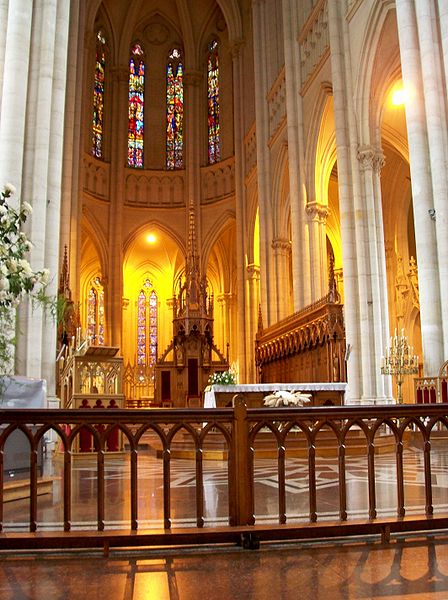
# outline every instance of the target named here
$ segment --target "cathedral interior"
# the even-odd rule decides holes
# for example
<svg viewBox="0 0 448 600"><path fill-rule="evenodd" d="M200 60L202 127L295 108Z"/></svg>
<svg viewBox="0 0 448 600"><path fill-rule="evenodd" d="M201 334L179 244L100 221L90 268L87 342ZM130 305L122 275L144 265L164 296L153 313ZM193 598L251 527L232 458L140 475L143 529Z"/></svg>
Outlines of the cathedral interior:
<svg viewBox="0 0 448 600"><path fill-rule="evenodd" d="M446 176L438 176L446 143L445 126L444 56L435 43L433 61L424 53L425 31L440 39L438 24L415 15L411 35L405 29L408 8L401 13L393 2L255 2L231 0L116 2L59 3L48 15L38 7L6 12L1 129L2 173L32 205L33 265L49 267L54 277L48 289L66 299L68 307L57 326L23 308L18 317L15 369L20 374L46 378L52 395L58 395L58 382L49 358L79 334L91 345L115 346L123 360L128 396L165 397L182 406L189 396L200 396L212 372L231 367L242 384L284 377L288 381L348 380L347 403L392 402L396 394L392 378L381 373L380 365L395 330L406 336L419 376L436 376L446 357L446 321L443 317L445 210L441 197ZM17 98L13 76L19 62L16 43L25 51L30 76L26 91ZM315 320L312 306L324 302L341 305L341 316ZM276 336L275 327L296 318L296 336ZM413 401L413 382L407 377L403 387L407 401ZM144 382L136 392L135 381Z"/></svg>
<svg viewBox="0 0 448 600"><path fill-rule="evenodd" d="M19 197L30 201L34 210L30 227L33 267L48 267L53 276L47 291L59 296L64 308L56 324L28 306L19 310L15 363L16 373L46 379L51 397L60 394L52 356L84 339L88 345L115 348L123 360L125 395L130 399L156 397L184 407L189 397L201 397L211 374L231 368L241 384L262 381L347 381L346 404L392 403L396 396L395 379L380 370L396 331L406 338L415 375L436 377L446 357L448 319L444 319L446 208L443 200L446 115L443 54L438 25L390 2L365 1L254 2L231 0L123 2L91 1L60 3L47 13L39 7L6 10L0 143L2 179L14 183ZM17 43L30 72L26 92L17 96L14 75L20 63ZM414 402L414 383L409 377L402 382L405 402ZM425 53L428 30L437 42ZM414 24L410 34L406 28L407 18Z"/></svg>

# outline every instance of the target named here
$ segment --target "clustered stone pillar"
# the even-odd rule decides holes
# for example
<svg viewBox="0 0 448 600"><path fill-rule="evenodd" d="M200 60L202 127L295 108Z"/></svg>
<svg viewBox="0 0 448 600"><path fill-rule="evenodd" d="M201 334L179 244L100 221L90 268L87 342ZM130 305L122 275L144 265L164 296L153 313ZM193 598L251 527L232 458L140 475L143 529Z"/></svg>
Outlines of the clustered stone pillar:
<svg viewBox="0 0 448 600"><path fill-rule="evenodd" d="M381 149L374 146L363 146L358 149L358 159L360 170L360 181L365 203L366 224L365 228L366 242L368 246L368 262L366 266L369 274L369 286L370 294L368 299L370 331L369 339L371 344L365 351L369 353L364 357L363 364L370 362L370 376L371 388L368 393L378 401L391 400L391 379L382 375L379 366L389 339L389 322L386 269L384 243L384 229L382 211L382 202L380 182L380 173L385 160Z"/></svg>
<svg viewBox="0 0 448 600"><path fill-rule="evenodd" d="M49 267L52 279L47 289L49 295L56 295L58 281L60 204L61 194L64 115L70 0L40 2L29 0L11 0L8 4L6 28L1 24L0 53L3 66L0 123L0 185L10 181L18 191L17 197L33 205L33 214L27 223L29 235L34 245L30 255L31 266L35 270ZM54 367L56 348L56 324L50 315L33 315L31 307L25 303L20 307L16 335L15 371L19 374L46 379L49 396L55 392ZM5 5L2 1L0 12L6 16Z"/></svg>
<svg viewBox="0 0 448 600"><path fill-rule="evenodd" d="M122 143L127 137L127 129L128 125L126 117L127 111L129 73L127 65L120 64L111 69L112 81L112 116L111 121L116 124L112 129L113 137L111 141L110 170L111 175L110 188L109 223L110 223L108 240L109 250L109 268L107 274L102 274L108 287L106 312L106 322L109 326L108 337L108 343L113 346L122 347L122 324L123 312L122 308L123 280L123 267L122 215L125 193L125 166L127 162L127 145Z"/></svg>
<svg viewBox="0 0 448 600"><path fill-rule="evenodd" d="M305 183L305 162L302 97L300 93L301 74L300 61L300 50L297 38L297 28L298 20L297 15L298 3L294 0L282 0L283 16L283 30L285 61L286 110L287 120L290 198L292 267L294 296L294 311L298 311L312 302L311 286L303 285L303 281L308 279L313 271L310 265L309 254L306 244L307 238L303 234L305 227L305 206L306 202Z"/></svg>
<svg viewBox="0 0 448 600"><path fill-rule="evenodd" d="M17 0L13 2L6 2L6 11L2 1L3 16L7 18L1 24L3 41L1 51L2 79L0 123L0 184L2 188L8 181L16 187L18 198L21 194L23 157L25 144L25 118L27 107L28 77L18 77L19 73L27 74L29 69L31 34L33 15L33 0Z"/></svg>
<svg viewBox="0 0 448 600"><path fill-rule="evenodd" d="M347 353L348 392L345 403L392 402L390 379L381 376L380 361L387 343L389 322L388 311L381 190L379 176L384 159L381 149L371 144L370 140L362 141L362 129L356 121L357 112L353 104L354 85L349 46L349 33L345 14L338 0L328 0L328 11L336 135L340 212L344 277L345 317Z"/></svg>
<svg viewBox="0 0 448 600"><path fill-rule="evenodd" d="M225 352L224 344L226 340L232 340L232 336L231 333L233 329L232 324L232 311L235 299L235 295L230 293L224 293L217 297L218 304L221 310L221 321L222 325L221 336L221 343L220 343L222 351Z"/></svg>
<svg viewBox="0 0 448 600"><path fill-rule="evenodd" d="M244 150L244 104L242 94L244 87L244 39L233 39L232 44L233 84L234 98L234 133L235 155L235 189L236 211L236 240L237 246L236 250L237 268L237 289L239 302L237 308L237 321L238 331L246 333L238 338L237 349L239 376L240 382L246 382L248 366L252 353L249 349L252 343L246 328L247 314L246 275L245 271L247 251L245 244L247 243L246 208L246 198L244 176L245 155Z"/></svg>
<svg viewBox="0 0 448 600"><path fill-rule="evenodd" d="M326 241L326 221L329 211L326 205L316 202L309 202L306 208L306 212L309 218L311 271L314 275L311 279L310 283L312 288L312 296L313 302L323 297L328 293L328 281Z"/></svg>
<svg viewBox="0 0 448 600"><path fill-rule="evenodd" d="M446 159L447 153L446 126L446 115L442 99L446 97L446 91L441 84L443 72L434 40L438 35L434 1L430 0L396 0L396 7L403 82L409 96L405 105L408 136L418 269L419 275L420 313L425 375L435 376L448 353L448 275L447 181ZM446 2L439 2L444 18L442 25L446 25Z"/></svg>
<svg viewBox="0 0 448 600"><path fill-rule="evenodd" d="M271 169L268 143L269 139L269 118L266 97L269 90L267 80L267 47L266 42L269 25L266 21L265 8L265 0L252 0L253 20L255 95L256 128L257 148L257 171L258 193L260 236L260 266L263 273L263 277L260 282L261 288L261 304L264 326L269 326L276 322L277 307L276 302L276 296L272 287L275 283L270 242L274 238L272 212L270 202L270 173Z"/></svg>
<svg viewBox="0 0 448 600"><path fill-rule="evenodd" d="M251 340L255 340L258 323L258 311L260 300L259 288L260 278L260 266L253 263L247 266L248 294L248 309L249 321L246 325L248 329L248 334ZM248 381L255 382L257 377L255 365L253 361L251 361L249 370L247 374Z"/></svg>
<svg viewBox="0 0 448 600"><path fill-rule="evenodd" d="M274 259L275 273L275 292L277 300L277 310L276 321L280 320L291 314L291 309L289 301L291 283L289 275L289 264L291 252L291 245L290 240L278 238L273 240L271 245Z"/></svg>
<svg viewBox="0 0 448 600"><path fill-rule="evenodd" d="M347 106L348 102L348 95L346 87L345 56L340 23L340 0L328 0L329 30L331 54L332 80L334 103L334 118L336 126L336 140L337 152L339 197L341 220L341 234L344 277L344 294L345 300L344 313L347 347L347 375L349 384L345 399L346 403L359 402L362 394L364 378L361 372L362 356L361 340L362 336L359 325L360 320L366 322L367 318L359 306L358 299L361 292L357 270L358 266L358 257L356 244L355 217L356 212L354 188L351 174L350 133L353 128Z"/></svg>

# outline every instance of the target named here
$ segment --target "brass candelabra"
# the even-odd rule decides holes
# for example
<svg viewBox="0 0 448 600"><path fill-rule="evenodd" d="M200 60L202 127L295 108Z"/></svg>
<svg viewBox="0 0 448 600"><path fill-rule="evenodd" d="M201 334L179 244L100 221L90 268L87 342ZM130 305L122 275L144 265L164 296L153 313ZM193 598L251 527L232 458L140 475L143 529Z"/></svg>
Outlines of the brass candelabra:
<svg viewBox="0 0 448 600"><path fill-rule="evenodd" d="M401 336L397 336L397 328L393 336L391 336L389 346L386 350L385 356L381 358L381 373L384 375L395 375L397 383L397 399L398 403L403 404L402 387L404 376L418 373L418 356L413 353L413 347L409 345L403 329L401 331Z"/></svg>

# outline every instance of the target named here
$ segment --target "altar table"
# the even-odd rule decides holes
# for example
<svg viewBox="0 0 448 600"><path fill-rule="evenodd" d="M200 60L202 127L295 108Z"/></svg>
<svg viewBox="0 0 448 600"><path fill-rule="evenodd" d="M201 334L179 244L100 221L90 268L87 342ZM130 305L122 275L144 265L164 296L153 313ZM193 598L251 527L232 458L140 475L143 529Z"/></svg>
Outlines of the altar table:
<svg viewBox="0 0 448 600"><path fill-rule="evenodd" d="M243 394L246 404L250 408L258 408L263 406L263 398L269 394L279 390L292 391L298 391L311 394L311 402L305 406L339 405L343 405L347 383L343 382L334 383L330 382L314 383L269 383L229 385L213 385L206 387L204 395L204 408L211 408L231 406L233 397L237 394Z"/></svg>

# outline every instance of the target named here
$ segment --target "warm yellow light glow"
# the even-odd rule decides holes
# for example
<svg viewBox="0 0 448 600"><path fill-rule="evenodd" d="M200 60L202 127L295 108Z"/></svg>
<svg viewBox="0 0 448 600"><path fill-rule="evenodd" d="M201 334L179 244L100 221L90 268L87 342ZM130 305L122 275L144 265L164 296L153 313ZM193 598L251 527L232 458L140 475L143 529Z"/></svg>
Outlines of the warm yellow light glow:
<svg viewBox="0 0 448 600"><path fill-rule="evenodd" d="M150 244L154 244L155 243L157 239L155 234L153 233L149 233L146 237L146 241Z"/></svg>
<svg viewBox="0 0 448 600"><path fill-rule="evenodd" d="M401 88L397 88L392 92L391 101L394 106L400 106L404 104L407 99L407 95L404 89L400 87Z"/></svg>

